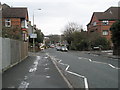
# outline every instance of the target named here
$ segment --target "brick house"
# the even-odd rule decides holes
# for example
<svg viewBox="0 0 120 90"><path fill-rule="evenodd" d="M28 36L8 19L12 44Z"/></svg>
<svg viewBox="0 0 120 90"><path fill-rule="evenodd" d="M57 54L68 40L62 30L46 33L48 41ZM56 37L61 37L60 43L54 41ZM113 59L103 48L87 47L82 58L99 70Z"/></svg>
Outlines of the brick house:
<svg viewBox="0 0 120 90"><path fill-rule="evenodd" d="M120 19L120 17L118 17L118 12L120 12L120 7L112 7L108 8L105 12L94 12L89 23L88 22L87 27L88 33L96 32L100 33L101 36L105 37L109 40L111 41L111 33L110 28L112 24L116 22L116 20Z"/></svg>
<svg viewBox="0 0 120 90"><path fill-rule="evenodd" d="M28 33L27 28L28 16L28 12L26 6L25 8L19 7L11 7L8 5L7 4L3 4L2 7L2 24L4 25L2 25L4 28L9 30L9 28L14 27L19 28L20 28L22 35L21 35L24 41L28 40L27 39L27 35ZM17 30L16 32L17 29L13 31L15 32L11 34L13 34L16 33L17 35ZM14 28L10 29L12 30ZM8 30L7 33L9 32Z"/></svg>

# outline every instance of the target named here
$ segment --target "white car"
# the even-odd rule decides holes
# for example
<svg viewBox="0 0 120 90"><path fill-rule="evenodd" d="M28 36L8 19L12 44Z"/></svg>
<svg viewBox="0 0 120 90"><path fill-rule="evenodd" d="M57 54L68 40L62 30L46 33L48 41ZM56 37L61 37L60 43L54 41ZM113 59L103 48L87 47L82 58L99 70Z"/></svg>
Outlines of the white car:
<svg viewBox="0 0 120 90"><path fill-rule="evenodd" d="M57 46L56 49L57 51L61 51L61 46Z"/></svg>
<svg viewBox="0 0 120 90"><path fill-rule="evenodd" d="M66 51L67 52L68 51L67 47L63 46L61 47L61 51Z"/></svg>

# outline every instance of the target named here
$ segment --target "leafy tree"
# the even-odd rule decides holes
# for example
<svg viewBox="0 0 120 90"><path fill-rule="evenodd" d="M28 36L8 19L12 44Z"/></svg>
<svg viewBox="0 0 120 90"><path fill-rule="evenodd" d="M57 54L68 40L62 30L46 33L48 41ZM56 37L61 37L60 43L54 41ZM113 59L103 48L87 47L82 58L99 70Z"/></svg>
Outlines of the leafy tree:
<svg viewBox="0 0 120 90"><path fill-rule="evenodd" d="M36 32L37 35L37 39L36 37L35 42L39 43L43 43L44 35L40 30L36 30L35 34Z"/></svg>
<svg viewBox="0 0 120 90"><path fill-rule="evenodd" d="M93 40L91 45L95 47L99 46L101 49L105 50L110 48L110 43L107 39L103 37L98 37L100 38L96 38L94 41Z"/></svg>
<svg viewBox="0 0 120 90"><path fill-rule="evenodd" d="M95 32L90 33L88 34L89 48L98 47L99 47L104 50L110 49L110 41L109 41L104 37L102 37L99 33Z"/></svg>
<svg viewBox="0 0 120 90"><path fill-rule="evenodd" d="M117 21L112 25L110 29L112 33L112 39L114 47L113 48L113 52L114 50L113 54L120 55L120 40L119 42L120 38L120 20Z"/></svg>
<svg viewBox="0 0 120 90"><path fill-rule="evenodd" d="M100 36L100 34L96 32L90 33L89 34L82 29L83 28L78 28L78 25L75 25L75 23L72 23L72 25L70 24L69 23L66 29L65 28L64 34L65 38L64 39L68 42L70 49L75 50L89 50L93 47L97 47L95 46L99 47L98 46L102 48L103 49L109 49L110 44L108 40L105 38Z"/></svg>
<svg viewBox="0 0 120 90"><path fill-rule="evenodd" d="M84 32L75 31L72 36L73 37L72 46L71 44L71 49L78 50L87 50L89 45L88 44L87 38L87 34L88 33Z"/></svg>

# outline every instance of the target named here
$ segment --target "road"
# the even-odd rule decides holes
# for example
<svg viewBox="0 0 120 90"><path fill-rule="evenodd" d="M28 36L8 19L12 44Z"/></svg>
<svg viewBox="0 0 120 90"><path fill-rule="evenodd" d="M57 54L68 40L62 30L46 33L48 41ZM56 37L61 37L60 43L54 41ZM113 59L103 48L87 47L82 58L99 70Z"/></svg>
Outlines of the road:
<svg viewBox="0 0 120 90"><path fill-rule="evenodd" d="M43 52L39 52L34 54L30 54L30 56L23 61L17 65L9 69L2 74L2 87L4 88L24 88L19 90L26 90L26 88L33 88L32 90L36 89L37 87L37 90L44 90L41 88L68 88L68 84L66 82L60 74L53 63L52 62L50 58L46 56L47 55ZM9 89L11 90L13 89Z"/></svg>
<svg viewBox="0 0 120 90"><path fill-rule="evenodd" d="M54 49L49 49L45 51L58 63L59 68L66 71L68 73L66 74L65 74L69 80L71 80L72 83L73 81L75 86L75 83L78 88L79 86L77 85L79 85L83 88L116 88L116 90L118 90L118 69L119 71L118 64L118 60L101 56L92 54L88 54L84 52L76 51L71 51L65 52L57 51Z"/></svg>

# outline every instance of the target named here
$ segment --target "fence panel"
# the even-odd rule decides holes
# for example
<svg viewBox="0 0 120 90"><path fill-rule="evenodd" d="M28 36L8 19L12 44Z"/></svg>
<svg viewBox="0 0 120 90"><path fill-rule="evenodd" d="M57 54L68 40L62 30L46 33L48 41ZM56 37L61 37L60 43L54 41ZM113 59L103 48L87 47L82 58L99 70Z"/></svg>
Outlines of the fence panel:
<svg viewBox="0 0 120 90"><path fill-rule="evenodd" d="M0 37L0 74L2 71L2 37Z"/></svg>
<svg viewBox="0 0 120 90"><path fill-rule="evenodd" d="M16 60L18 59L16 59L17 55L16 53L18 53L16 51L17 47L16 49L16 44L15 40L10 40L11 44L11 64L13 64L17 62Z"/></svg>
<svg viewBox="0 0 120 90"><path fill-rule="evenodd" d="M11 57L11 52L10 43L10 39L6 38L2 38L2 68L5 68L9 66L10 65Z"/></svg>
<svg viewBox="0 0 120 90"><path fill-rule="evenodd" d="M19 41L6 38L0 38L0 42L2 42L0 46L0 59L2 63L0 63L1 69L5 70L3 69L8 68L9 68L10 65L13 65L24 59L28 56L28 43L26 42Z"/></svg>

